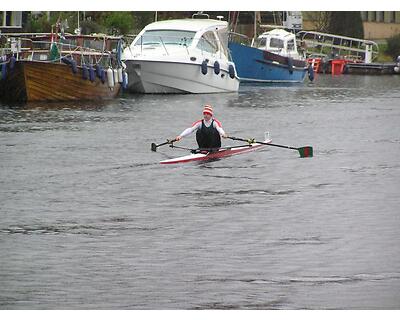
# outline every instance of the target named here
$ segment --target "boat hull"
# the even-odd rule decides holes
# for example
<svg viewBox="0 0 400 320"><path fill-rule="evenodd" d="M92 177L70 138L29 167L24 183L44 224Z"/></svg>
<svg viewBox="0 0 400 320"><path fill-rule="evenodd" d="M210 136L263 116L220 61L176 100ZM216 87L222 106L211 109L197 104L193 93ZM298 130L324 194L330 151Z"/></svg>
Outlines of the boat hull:
<svg viewBox="0 0 400 320"><path fill-rule="evenodd" d="M236 70L241 82L303 82L308 71L306 61L300 60L292 59L292 66L290 66L289 59L286 57L282 56L263 50L243 45L233 42L229 42L229 48L236 67Z"/></svg>
<svg viewBox="0 0 400 320"><path fill-rule="evenodd" d="M371 75L394 74L398 73L396 67L400 69L400 65L395 63L347 63L344 68L344 72L342 73L350 74Z"/></svg>
<svg viewBox="0 0 400 320"><path fill-rule="evenodd" d="M214 71L213 66L208 66L205 76L201 70L201 64L175 61L169 61L145 60L136 59L134 60L124 60L126 65L129 78L129 82L128 91L134 93L213 93L234 92L238 91L239 85L239 80L236 76L232 79L229 74L228 70L221 68L218 76Z"/></svg>
<svg viewBox="0 0 400 320"><path fill-rule="evenodd" d="M176 158L160 161L160 164L172 164L192 162L207 161L215 159L223 158L235 155L249 152L258 150L267 146L259 143L255 143L247 146L228 147L218 151L210 153L197 153L184 156ZM266 140L265 143L270 143L272 140Z"/></svg>
<svg viewBox="0 0 400 320"><path fill-rule="evenodd" d="M37 61L17 61L12 70L8 70L6 78L0 81L0 100L21 102L40 101L57 101L80 100L87 100L106 99L115 97L119 92L121 85L117 82L113 88L108 87L107 82L103 83L97 76L93 82L88 79L83 79L82 74L82 68L78 67L76 75L73 73L70 66L60 63L56 63Z"/></svg>

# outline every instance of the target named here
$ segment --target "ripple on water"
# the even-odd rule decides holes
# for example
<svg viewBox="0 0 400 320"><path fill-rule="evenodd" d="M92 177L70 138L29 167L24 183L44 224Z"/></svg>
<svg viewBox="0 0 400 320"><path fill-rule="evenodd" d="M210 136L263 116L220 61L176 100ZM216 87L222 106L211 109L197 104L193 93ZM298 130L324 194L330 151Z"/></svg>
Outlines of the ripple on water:
<svg viewBox="0 0 400 320"><path fill-rule="evenodd" d="M303 283L307 285L320 285L333 284L337 283L342 284L358 282L370 282L394 280L400 280L400 273L378 273L376 274L357 274L346 276L348 275L312 276L302 276L267 278L205 278L199 277L196 281L200 283L205 282L240 282L252 284L256 285L263 284L274 284L287 285L299 283Z"/></svg>
<svg viewBox="0 0 400 320"><path fill-rule="evenodd" d="M164 228L157 226L146 226L132 225L132 220L124 218L114 218L112 219L102 220L102 224L89 224L67 223L48 225L12 225L8 227L0 229L0 233L13 235L17 234L30 235L45 235L74 234L94 236L101 236L116 235L122 232L141 232L154 231ZM125 224L130 221L130 224Z"/></svg>

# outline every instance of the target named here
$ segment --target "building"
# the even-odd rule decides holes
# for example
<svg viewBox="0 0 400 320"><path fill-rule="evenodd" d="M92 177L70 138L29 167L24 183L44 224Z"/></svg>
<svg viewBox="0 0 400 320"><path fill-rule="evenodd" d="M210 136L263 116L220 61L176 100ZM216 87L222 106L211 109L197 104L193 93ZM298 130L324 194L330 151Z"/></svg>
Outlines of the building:
<svg viewBox="0 0 400 320"><path fill-rule="evenodd" d="M363 23L364 39L369 40L384 40L400 33L400 11L360 11L361 17ZM319 11L305 11L303 13L303 28L304 30L325 32L328 25L329 12Z"/></svg>
<svg viewBox="0 0 400 320"><path fill-rule="evenodd" d="M364 35L365 39L373 40L386 39L398 34L400 34L400 11L362 11L361 14L363 22L364 31Z"/></svg>
<svg viewBox="0 0 400 320"><path fill-rule="evenodd" d="M22 15L23 17L22 11L0 11L0 31L5 32L19 32L22 28Z"/></svg>

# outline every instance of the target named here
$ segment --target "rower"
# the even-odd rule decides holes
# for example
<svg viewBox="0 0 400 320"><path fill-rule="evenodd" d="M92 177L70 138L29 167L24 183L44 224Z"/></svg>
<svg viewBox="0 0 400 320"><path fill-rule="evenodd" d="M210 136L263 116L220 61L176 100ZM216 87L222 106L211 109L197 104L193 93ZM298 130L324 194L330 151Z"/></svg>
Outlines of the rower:
<svg viewBox="0 0 400 320"><path fill-rule="evenodd" d="M223 129L220 121L219 121L213 117L213 108L209 105L205 105L203 109L203 119L197 121L192 124L192 126L184 130L181 134L176 137L176 141L180 140L184 137L189 135L196 130L196 139L200 150L201 149L219 149L221 146L221 136L226 139L227 135Z"/></svg>

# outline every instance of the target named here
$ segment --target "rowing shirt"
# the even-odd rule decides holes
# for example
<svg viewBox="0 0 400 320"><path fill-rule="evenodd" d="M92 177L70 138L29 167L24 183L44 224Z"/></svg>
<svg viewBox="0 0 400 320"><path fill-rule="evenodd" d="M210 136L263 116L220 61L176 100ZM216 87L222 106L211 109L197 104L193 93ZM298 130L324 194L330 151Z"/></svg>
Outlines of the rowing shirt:
<svg viewBox="0 0 400 320"><path fill-rule="evenodd" d="M220 135L224 135L225 133L223 129L222 128L221 122L214 118L213 118L209 120L211 121L207 121L203 119L201 120L199 120L193 123L192 126L184 130L180 135L182 137L184 137L192 133L193 132L198 130L201 129L203 122L204 122L205 127L210 127L211 125L218 131Z"/></svg>
<svg viewBox="0 0 400 320"><path fill-rule="evenodd" d="M221 148L221 135L225 134L224 130L223 130L220 122L216 119L211 118L210 121L206 121L205 119L197 121L191 125L193 126L186 129L179 135L183 137L188 135L194 131L196 131L196 138L199 148L205 148L203 149L214 148Z"/></svg>

